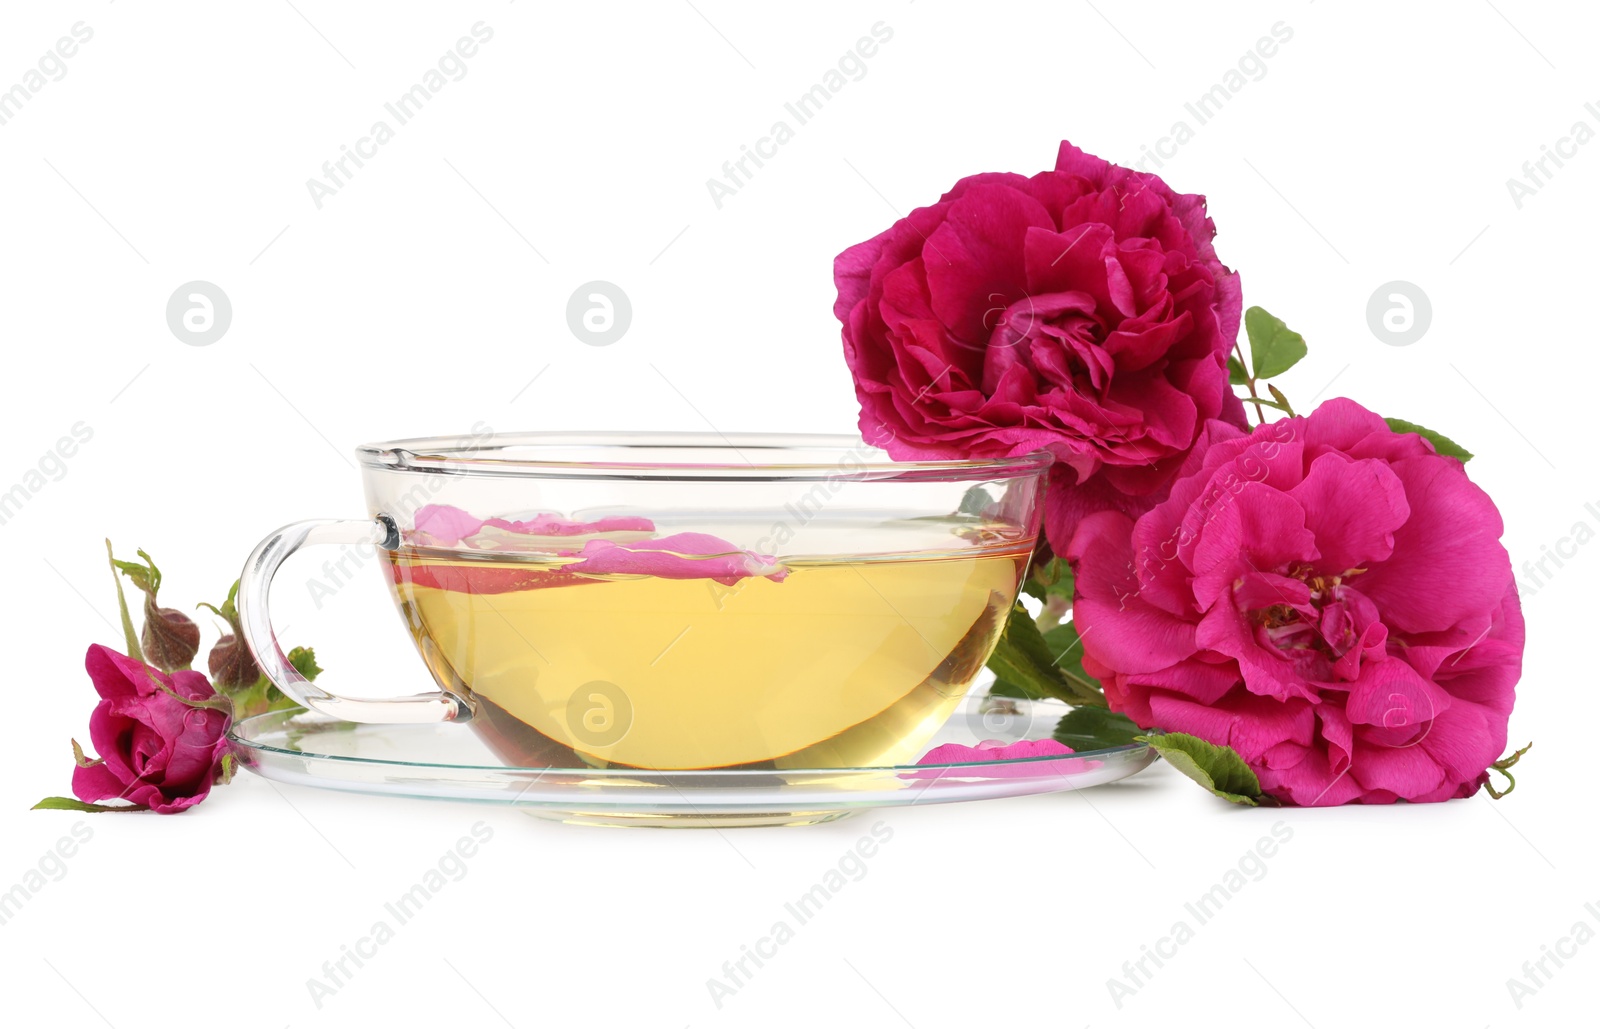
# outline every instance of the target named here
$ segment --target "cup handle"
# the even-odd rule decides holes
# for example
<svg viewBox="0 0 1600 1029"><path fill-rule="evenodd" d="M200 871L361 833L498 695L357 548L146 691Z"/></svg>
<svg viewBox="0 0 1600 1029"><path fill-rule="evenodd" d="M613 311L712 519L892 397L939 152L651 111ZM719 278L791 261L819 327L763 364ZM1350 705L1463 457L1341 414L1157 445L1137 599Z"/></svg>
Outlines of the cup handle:
<svg viewBox="0 0 1600 1029"><path fill-rule="evenodd" d="M370 544L392 550L399 545L399 529L387 515L368 520L308 520L288 525L271 534L255 548L242 572L237 601L244 639L259 668L282 692L308 708L346 721L368 723L429 723L467 720L472 710L465 700L445 690L394 699L370 700L340 697L309 681L295 669L279 645L270 618L268 595L273 578L285 560L304 546L315 544Z"/></svg>

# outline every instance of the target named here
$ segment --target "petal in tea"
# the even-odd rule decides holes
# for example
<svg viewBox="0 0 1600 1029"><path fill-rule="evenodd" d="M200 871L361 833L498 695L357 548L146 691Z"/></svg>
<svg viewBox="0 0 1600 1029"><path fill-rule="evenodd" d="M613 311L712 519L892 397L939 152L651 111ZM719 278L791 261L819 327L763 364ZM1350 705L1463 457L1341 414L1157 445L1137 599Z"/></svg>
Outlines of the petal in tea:
<svg viewBox="0 0 1600 1029"><path fill-rule="evenodd" d="M580 561L565 567L565 572L590 575L628 574L647 575L670 579L710 578L726 586L747 577L761 576L780 582L788 575L788 569L776 563L774 557L740 549L728 541L703 533L683 532L656 539L629 543L600 539L588 541L579 553Z"/></svg>
<svg viewBox="0 0 1600 1029"><path fill-rule="evenodd" d="M618 534L623 538L639 538L636 534L649 535L656 527L648 517L622 515L606 516L593 521L572 520L551 512L540 512L525 521L498 517L480 518L452 505L425 505L416 512L413 529L406 535L413 544L453 547L470 540L479 549L550 550L571 542L566 538L604 534Z"/></svg>
<svg viewBox="0 0 1600 1029"><path fill-rule="evenodd" d="M599 580L571 574L564 569L545 566L524 566L485 562L472 564L425 561L396 561L390 567L396 583L475 595L492 595L547 588L595 584Z"/></svg>
<svg viewBox="0 0 1600 1029"><path fill-rule="evenodd" d="M463 539L477 533L485 525L485 520L476 518L464 510L448 505L425 505L417 510L411 535L413 542L443 546L455 546Z"/></svg>

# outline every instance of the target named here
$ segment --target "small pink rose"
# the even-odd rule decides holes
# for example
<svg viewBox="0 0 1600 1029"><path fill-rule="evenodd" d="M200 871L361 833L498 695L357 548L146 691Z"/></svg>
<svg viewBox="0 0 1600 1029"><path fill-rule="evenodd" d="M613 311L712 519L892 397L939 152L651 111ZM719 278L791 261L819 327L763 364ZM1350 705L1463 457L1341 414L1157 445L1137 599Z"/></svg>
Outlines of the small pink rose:
<svg viewBox="0 0 1600 1029"><path fill-rule="evenodd" d="M96 643L88 649L85 665L100 699L90 718L90 737L100 760L74 768L73 792L82 802L127 801L159 813L177 813L207 797L228 747L225 737L231 717L219 709L194 707L183 700L206 701L217 695L202 673L185 670L167 674Z"/></svg>

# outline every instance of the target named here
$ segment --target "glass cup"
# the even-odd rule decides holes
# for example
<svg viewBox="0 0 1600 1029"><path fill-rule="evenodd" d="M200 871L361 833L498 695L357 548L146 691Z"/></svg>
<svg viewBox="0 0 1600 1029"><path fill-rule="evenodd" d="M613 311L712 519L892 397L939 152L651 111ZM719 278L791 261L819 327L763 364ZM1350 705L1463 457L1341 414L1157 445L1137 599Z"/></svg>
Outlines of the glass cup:
<svg viewBox="0 0 1600 1029"><path fill-rule="evenodd" d="M298 522L274 532L255 549L243 572L238 601L245 638L261 669L283 692L310 709L353 722L468 721L503 761L522 766L674 769L859 767L910 762L961 701L999 639L1037 543L1047 453L992 460L897 462L853 437L701 434L482 434L373 444L359 448L369 519ZM284 560L306 544L376 544L395 603L438 689L384 701L342 697L304 679L277 645L266 601L272 578Z"/></svg>

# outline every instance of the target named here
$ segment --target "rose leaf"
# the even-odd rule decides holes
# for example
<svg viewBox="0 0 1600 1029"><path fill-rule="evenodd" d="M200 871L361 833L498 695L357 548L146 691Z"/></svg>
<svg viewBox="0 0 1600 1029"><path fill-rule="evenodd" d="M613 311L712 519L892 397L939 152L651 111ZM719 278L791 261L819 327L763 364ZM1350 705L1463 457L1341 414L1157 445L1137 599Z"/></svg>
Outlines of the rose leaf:
<svg viewBox="0 0 1600 1029"><path fill-rule="evenodd" d="M1054 557L1049 562L1034 571L1032 578L1038 581L1045 589L1047 593L1062 596L1070 601L1074 594L1075 582L1075 575L1070 564L1064 558Z"/></svg>
<svg viewBox="0 0 1600 1029"><path fill-rule="evenodd" d="M1048 630L1044 635L1046 644L1050 651L1053 665L1072 677L1090 683L1097 691L1104 690L1099 681L1085 670L1082 664L1083 652L1080 635L1073 622L1067 621Z"/></svg>
<svg viewBox="0 0 1600 1029"><path fill-rule="evenodd" d="M958 506L957 515L968 516L978 517L994 505L995 500L983 483L971 487L966 490Z"/></svg>
<svg viewBox="0 0 1600 1029"><path fill-rule="evenodd" d="M1466 463L1474 455L1449 438L1437 432L1411 422L1396 418L1384 418L1392 431L1399 433L1413 433L1422 437L1430 442L1438 453L1445 456L1455 457Z"/></svg>
<svg viewBox="0 0 1600 1029"><path fill-rule="evenodd" d="M1045 694L1039 691L1020 684L997 678L991 685L989 691L989 696L1006 698L1036 700L1044 698Z"/></svg>
<svg viewBox="0 0 1600 1029"><path fill-rule="evenodd" d="M215 785L227 785L231 783L236 766L236 760L232 752L223 755L219 763L215 777Z"/></svg>
<svg viewBox="0 0 1600 1029"><path fill-rule="evenodd" d="M139 640L139 634L135 631L122 586L119 562L115 559L111 541L107 537L105 544L116 590L119 607L121 623L125 636L126 656L142 663L144 659Z"/></svg>
<svg viewBox="0 0 1600 1029"><path fill-rule="evenodd" d="M294 647L287 656L290 663L307 681L313 681L324 670L317 664L313 647Z"/></svg>
<svg viewBox="0 0 1600 1029"><path fill-rule="evenodd" d="M1214 745L1191 735L1180 733L1156 733L1135 737L1138 741L1147 743L1178 770L1215 795L1236 804L1255 806L1266 799L1255 774L1232 747Z"/></svg>
<svg viewBox="0 0 1600 1029"><path fill-rule="evenodd" d="M1079 752L1124 746L1135 741L1142 731L1139 727L1124 715L1099 707L1081 706L1072 708L1058 723L1052 735L1055 740Z"/></svg>
<svg viewBox="0 0 1600 1029"><path fill-rule="evenodd" d="M1230 384L1236 386L1249 384L1250 376L1237 356L1230 354L1227 359L1227 364Z"/></svg>
<svg viewBox="0 0 1600 1029"><path fill-rule="evenodd" d="M1260 307L1251 307L1245 313L1245 325L1251 348L1251 358L1255 377L1259 379L1271 378L1289 370L1307 354L1307 347L1301 335L1288 329L1284 322Z"/></svg>
<svg viewBox="0 0 1600 1029"><path fill-rule="evenodd" d="M1000 640L988 663L988 667L996 673L997 678L1023 690L1077 704L1105 705L1105 701L1096 683L1058 665L1058 655L1054 653L1025 607L1019 603L1014 606Z"/></svg>
<svg viewBox="0 0 1600 1029"><path fill-rule="evenodd" d="M47 797L32 806L31 810L67 810L92 813L142 811L148 810L147 806L138 804L120 805L104 805L88 803L72 798L58 797Z"/></svg>

